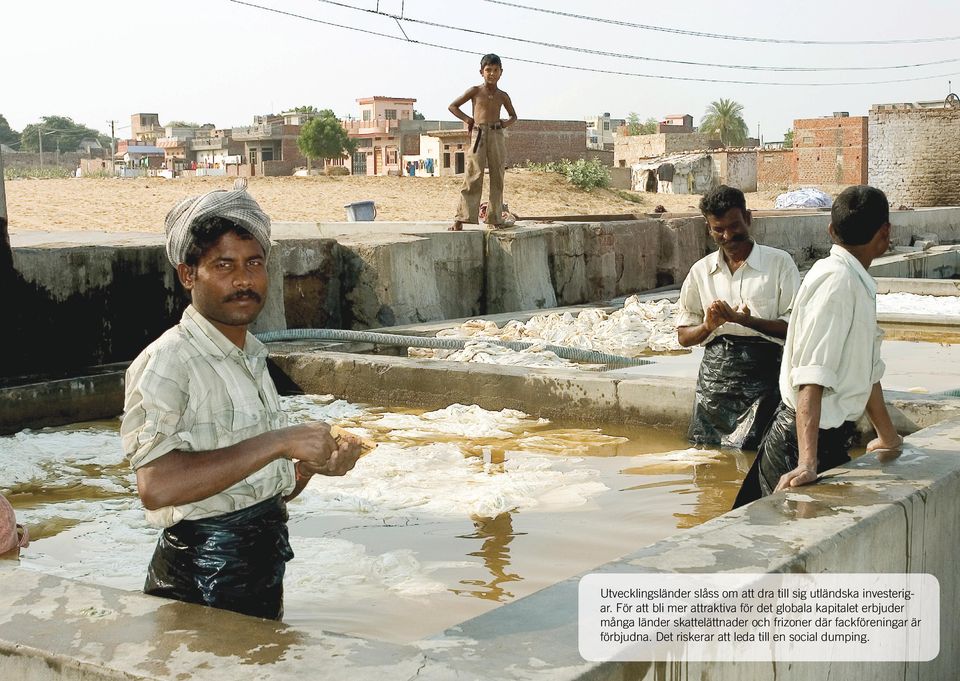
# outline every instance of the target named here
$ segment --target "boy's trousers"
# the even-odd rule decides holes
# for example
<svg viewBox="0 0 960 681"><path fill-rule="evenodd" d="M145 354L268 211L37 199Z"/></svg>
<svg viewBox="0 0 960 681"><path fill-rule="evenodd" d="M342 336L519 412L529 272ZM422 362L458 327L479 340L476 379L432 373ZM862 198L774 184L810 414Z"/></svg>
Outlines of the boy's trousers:
<svg viewBox="0 0 960 681"><path fill-rule="evenodd" d="M500 123L475 125L471 139L471 148L466 152L465 175L458 208L455 220L460 222L473 224L478 223L479 210L485 168L489 169L489 199L486 220L487 224L500 224L503 220L502 211L505 146L503 129Z"/></svg>

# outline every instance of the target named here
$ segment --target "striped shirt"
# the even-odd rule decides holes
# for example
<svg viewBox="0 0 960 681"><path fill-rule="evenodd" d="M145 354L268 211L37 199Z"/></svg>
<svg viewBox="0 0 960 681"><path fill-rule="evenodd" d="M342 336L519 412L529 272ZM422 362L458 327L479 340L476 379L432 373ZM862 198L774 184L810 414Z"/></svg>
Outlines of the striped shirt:
<svg viewBox="0 0 960 681"><path fill-rule="evenodd" d="M192 307L188 305L179 324L167 331L141 353L126 371L124 414L121 427L122 445L134 471L171 451L200 452L223 448L286 425L286 416L280 411L278 394L266 366L267 348L248 332L243 350L237 347ZM277 495L291 493L295 485L293 461L279 458L222 492L197 502L145 511L149 523L158 527L169 527L184 519L207 518L242 509Z"/></svg>

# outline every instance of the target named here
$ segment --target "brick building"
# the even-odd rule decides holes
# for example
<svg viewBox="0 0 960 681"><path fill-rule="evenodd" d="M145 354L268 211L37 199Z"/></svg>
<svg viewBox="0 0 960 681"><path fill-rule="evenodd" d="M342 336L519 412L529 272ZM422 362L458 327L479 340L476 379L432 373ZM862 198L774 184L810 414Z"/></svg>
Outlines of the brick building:
<svg viewBox="0 0 960 681"><path fill-rule="evenodd" d="M722 144L718 135L712 133L676 132L662 132L657 134L639 135L617 135L614 145L614 165L621 167L627 167L647 159L685 152L699 151L720 148Z"/></svg>
<svg viewBox="0 0 960 681"><path fill-rule="evenodd" d="M598 158L606 165L611 165L613 152L587 148L585 132L586 122L576 120L539 120L521 119L504 131L506 150L505 167L512 167L528 162L547 163L564 159L574 160ZM437 154L439 175L458 175L464 172L466 151L469 147L471 137L462 125L460 129L432 131L423 135L420 148Z"/></svg>
<svg viewBox="0 0 960 681"><path fill-rule="evenodd" d="M864 116L851 117L845 112L839 112L830 117L794 120L793 150L795 157L793 184L808 185L839 185L862 184L867 183L868 155L868 118Z"/></svg>
<svg viewBox="0 0 960 681"><path fill-rule="evenodd" d="M792 148L762 149L756 152L757 158L756 166L757 188L760 191L778 189L785 189L794 182L793 178L796 174L796 157Z"/></svg>
<svg viewBox="0 0 960 681"><path fill-rule="evenodd" d="M291 175L296 167L306 166L306 158L300 153L297 142L305 115L301 112L286 112L278 115L255 116L253 126L232 129L231 134L232 140L243 144L243 157L244 163L243 174L273 176Z"/></svg>
<svg viewBox="0 0 960 681"><path fill-rule="evenodd" d="M892 204L903 204L912 207L960 205L960 108L945 108L942 102L922 103L912 104L888 104L872 106L869 116L869 183L883 190Z"/></svg>

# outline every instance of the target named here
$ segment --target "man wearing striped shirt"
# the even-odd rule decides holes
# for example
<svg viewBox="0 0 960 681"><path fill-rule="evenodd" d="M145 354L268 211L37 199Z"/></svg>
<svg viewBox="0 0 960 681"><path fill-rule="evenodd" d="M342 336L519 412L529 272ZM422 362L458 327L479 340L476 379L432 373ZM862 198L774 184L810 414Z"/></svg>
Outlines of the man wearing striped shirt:
<svg viewBox="0 0 960 681"><path fill-rule="evenodd" d="M359 444L349 438L334 439L327 424L318 422L288 427L273 383L266 369L267 348L246 330L262 310L267 291L266 258L270 246L269 219L241 185L231 192L216 191L180 202L167 216L167 254L191 300L179 324L163 334L140 354L127 371L125 408L121 429L123 448L136 472L138 491L151 524L164 529L148 570L144 592L273 619L281 619L284 565L293 555L288 540L286 502L299 494L313 474L343 475L353 468L360 451Z"/></svg>

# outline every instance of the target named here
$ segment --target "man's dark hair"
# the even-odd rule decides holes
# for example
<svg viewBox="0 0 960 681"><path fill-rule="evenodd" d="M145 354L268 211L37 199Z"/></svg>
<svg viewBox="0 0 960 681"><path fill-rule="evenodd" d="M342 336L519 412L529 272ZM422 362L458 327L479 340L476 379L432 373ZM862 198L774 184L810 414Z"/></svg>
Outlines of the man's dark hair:
<svg viewBox="0 0 960 681"><path fill-rule="evenodd" d="M191 241L186 253L184 263L192 267L196 267L205 253L226 233L233 232L242 238L255 238L248 230L227 219L216 216L192 225L190 229Z"/></svg>
<svg viewBox="0 0 960 681"><path fill-rule="evenodd" d="M502 68L501 60L499 56L493 53L490 53L483 56L480 63L480 67L481 69L488 65L493 65L498 66Z"/></svg>
<svg viewBox="0 0 960 681"><path fill-rule="evenodd" d="M746 214L747 210L745 196L741 190L724 185L720 185L703 196L700 201L699 206L700 211L705 217L709 215L721 219L731 208L738 208Z"/></svg>
<svg viewBox="0 0 960 681"><path fill-rule="evenodd" d="M843 245L862 245L870 242L883 225L889 222L889 203L884 193L879 189L865 185L847 187L835 200L831 208L831 226Z"/></svg>

